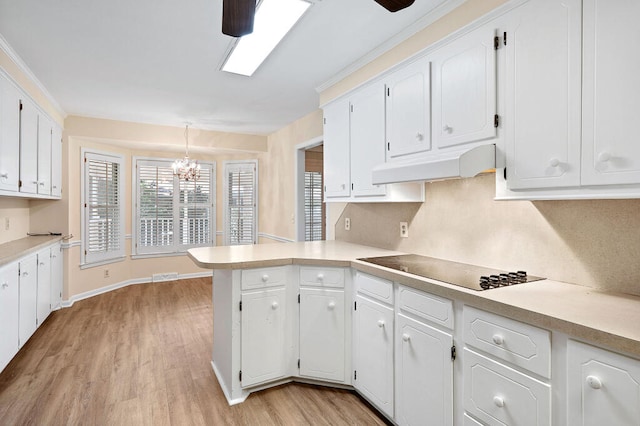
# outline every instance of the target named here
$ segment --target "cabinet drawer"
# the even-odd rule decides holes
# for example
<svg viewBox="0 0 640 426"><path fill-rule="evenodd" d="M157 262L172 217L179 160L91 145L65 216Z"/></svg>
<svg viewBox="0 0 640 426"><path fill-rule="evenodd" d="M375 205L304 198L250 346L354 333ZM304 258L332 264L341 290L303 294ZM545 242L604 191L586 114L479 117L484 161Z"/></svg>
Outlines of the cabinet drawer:
<svg viewBox="0 0 640 426"><path fill-rule="evenodd" d="M498 363L465 348L464 353L464 407L466 411L488 424L534 426L551 425L551 395L550 386L517 371Z"/></svg>
<svg viewBox="0 0 640 426"><path fill-rule="evenodd" d="M360 272L356 272L355 283L356 281L356 290L360 293L389 304L393 304L393 283L390 281Z"/></svg>
<svg viewBox="0 0 640 426"><path fill-rule="evenodd" d="M242 271L241 286L242 290L271 287L286 285L286 267L279 267L265 268L245 270Z"/></svg>
<svg viewBox="0 0 640 426"><path fill-rule="evenodd" d="M453 329L454 325L453 310L453 305L451 300L430 294L411 289L403 286L399 286L398 301L400 309L431 322Z"/></svg>
<svg viewBox="0 0 640 426"><path fill-rule="evenodd" d="M464 339L467 344L521 367L525 368L546 378L550 378L550 357L551 353L550 332L536 327L470 307L464 306Z"/></svg>
<svg viewBox="0 0 640 426"><path fill-rule="evenodd" d="M300 269L300 285L305 286L317 286L343 288L344 286L344 268L309 267L303 266Z"/></svg>

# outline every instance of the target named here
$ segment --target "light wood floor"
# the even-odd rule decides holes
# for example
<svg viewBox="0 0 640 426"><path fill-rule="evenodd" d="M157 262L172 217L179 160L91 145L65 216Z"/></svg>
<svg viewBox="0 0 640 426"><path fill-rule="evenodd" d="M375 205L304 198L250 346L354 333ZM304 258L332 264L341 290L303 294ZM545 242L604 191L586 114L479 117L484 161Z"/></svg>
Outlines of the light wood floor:
<svg viewBox="0 0 640 426"><path fill-rule="evenodd" d="M368 425L385 424L384 420L353 392L299 384L290 384L252 394L245 403L229 407L210 367L212 332L211 278L170 282L131 286L75 303L73 307L53 312L0 375L0 425L290 425L313 424L338 425Z"/></svg>

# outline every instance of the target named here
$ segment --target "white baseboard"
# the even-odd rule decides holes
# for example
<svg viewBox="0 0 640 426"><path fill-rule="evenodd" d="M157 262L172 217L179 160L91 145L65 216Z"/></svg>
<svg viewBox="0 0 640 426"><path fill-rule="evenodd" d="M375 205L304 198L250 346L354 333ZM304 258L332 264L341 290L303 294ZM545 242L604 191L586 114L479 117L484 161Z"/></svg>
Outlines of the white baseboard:
<svg viewBox="0 0 640 426"><path fill-rule="evenodd" d="M73 296L67 300L63 300L61 304L61 308L67 308L72 306L75 302L89 298L115 290L132 285L153 283L153 277L145 277L141 278L132 279L113 284L78 294ZM194 273L178 274L178 280L196 278L208 277L212 276L212 272L198 272Z"/></svg>
<svg viewBox="0 0 640 426"><path fill-rule="evenodd" d="M249 395L250 392L242 391L242 397L236 399L232 399L230 391L227 388L222 377L213 361L211 361L211 365L218 382L226 398L229 405L235 405L244 402Z"/></svg>

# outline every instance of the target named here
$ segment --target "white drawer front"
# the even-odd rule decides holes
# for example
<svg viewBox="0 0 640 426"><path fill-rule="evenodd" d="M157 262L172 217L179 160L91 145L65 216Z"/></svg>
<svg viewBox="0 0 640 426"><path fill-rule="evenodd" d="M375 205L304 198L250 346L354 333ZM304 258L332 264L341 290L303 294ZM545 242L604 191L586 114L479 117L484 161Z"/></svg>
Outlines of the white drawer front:
<svg viewBox="0 0 640 426"><path fill-rule="evenodd" d="M550 386L517 371L498 363L465 348L464 353L464 409L485 423L492 425L527 426L542 426L551 424L551 393Z"/></svg>
<svg viewBox="0 0 640 426"><path fill-rule="evenodd" d="M550 332L536 327L470 307L464 306L464 339L466 343L504 360L527 369L549 379L551 370L550 361L551 351Z"/></svg>
<svg viewBox="0 0 640 426"><path fill-rule="evenodd" d="M451 300L434 295L422 292L402 286L399 286L398 301L400 309L429 321L441 325L450 329L454 328L453 308L453 304Z"/></svg>
<svg viewBox="0 0 640 426"><path fill-rule="evenodd" d="M360 293L389 304L393 304L393 283L390 281L360 272L356 272L355 282L356 284L356 290Z"/></svg>
<svg viewBox="0 0 640 426"><path fill-rule="evenodd" d="M284 285L286 282L286 267L282 266L280 267L262 268L256 269L244 270L242 271L241 286L242 290L280 286Z"/></svg>
<svg viewBox="0 0 640 426"><path fill-rule="evenodd" d="M327 287L344 288L344 268L338 268L314 267L300 266L300 285L305 286L318 286Z"/></svg>
<svg viewBox="0 0 640 426"><path fill-rule="evenodd" d="M463 417L463 425L466 426L483 426L483 424L479 422L465 413Z"/></svg>

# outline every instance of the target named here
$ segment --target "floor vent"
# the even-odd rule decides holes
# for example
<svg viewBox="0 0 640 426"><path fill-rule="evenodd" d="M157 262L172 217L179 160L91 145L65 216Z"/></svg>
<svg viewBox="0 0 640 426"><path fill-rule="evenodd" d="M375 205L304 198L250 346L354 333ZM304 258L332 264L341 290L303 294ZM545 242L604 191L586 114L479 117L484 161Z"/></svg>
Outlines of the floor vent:
<svg viewBox="0 0 640 426"><path fill-rule="evenodd" d="M152 277L152 282L157 282L170 281L177 280L178 278L178 273L173 272L171 273L165 273L153 274Z"/></svg>

